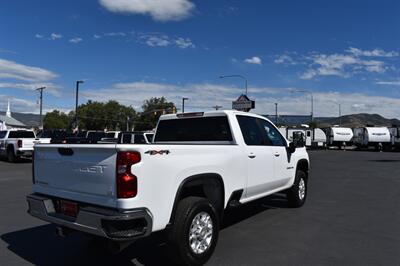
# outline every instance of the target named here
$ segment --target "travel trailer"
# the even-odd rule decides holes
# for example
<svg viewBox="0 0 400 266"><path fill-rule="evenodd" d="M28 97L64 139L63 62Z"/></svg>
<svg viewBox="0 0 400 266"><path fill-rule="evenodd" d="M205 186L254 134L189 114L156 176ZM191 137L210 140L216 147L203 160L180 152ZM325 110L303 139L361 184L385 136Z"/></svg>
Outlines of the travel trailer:
<svg viewBox="0 0 400 266"><path fill-rule="evenodd" d="M400 149L400 125L399 127L395 126L391 127L388 128L388 129L390 133L391 137L391 145L396 149Z"/></svg>
<svg viewBox="0 0 400 266"><path fill-rule="evenodd" d="M331 127L326 129L327 141L327 146L330 147L338 147L340 150L342 147L351 146L352 144L353 136L353 132L351 128L341 127Z"/></svg>
<svg viewBox="0 0 400 266"><path fill-rule="evenodd" d="M324 131L322 129L318 128L312 129L307 127L293 128L286 128L282 127L278 129L280 130L280 131L289 141L293 141L293 135L296 134L302 134L304 139L305 147L321 148L326 146L326 135Z"/></svg>
<svg viewBox="0 0 400 266"><path fill-rule="evenodd" d="M354 136L353 141L357 148L366 148L373 147L377 150L390 149L391 147L391 135L387 127L363 127L361 128L356 128L353 130Z"/></svg>

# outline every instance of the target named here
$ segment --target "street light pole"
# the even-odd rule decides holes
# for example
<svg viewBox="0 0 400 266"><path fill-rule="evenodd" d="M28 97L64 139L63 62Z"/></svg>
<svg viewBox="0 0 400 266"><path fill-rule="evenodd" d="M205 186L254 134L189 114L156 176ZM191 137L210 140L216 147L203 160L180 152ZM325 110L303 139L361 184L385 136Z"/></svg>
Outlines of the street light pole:
<svg viewBox="0 0 400 266"><path fill-rule="evenodd" d="M81 80L77 80L79 81L76 81L76 98L75 115L75 126L77 129L78 125L78 101L79 89L79 85L80 83L84 83L85 82Z"/></svg>
<svg viewBox="0 0 400 266"><path fill-rule="evenodd" d="M43 122L42 111L43 95L43 90L47 87L41 87L36 89L36 90L40 91L40 128L43 129Z"/></svg>
<svg viewBox="0 0 400 266"><path fill-rule="evenodd" d="M224 79L222 78L228 78L237 77L243 79L245 83L245 94L247 97L248 89L248 82L246 78L244 76L240 75L223 75L218 78Z"/></svg>
<svg viewBox="0 0 400 266"><path fill-rule="evenodd" d="M339 104L339 126L341 126L341 105L339 102L338 106Z"/></svg>
<svg viewBox="0 0 400 266"><path fill-rule="evenodd" d="M183 97L182 100L182 113L186 112L184 110L185 104L185 100L189 100L189 98L187 98Z"/></svg>
<svg viewBox="0 0 400 266"><path fill-rule="evenodd" d="M278 123L278 103L275 103L275 125L279 124Z"/></svg>

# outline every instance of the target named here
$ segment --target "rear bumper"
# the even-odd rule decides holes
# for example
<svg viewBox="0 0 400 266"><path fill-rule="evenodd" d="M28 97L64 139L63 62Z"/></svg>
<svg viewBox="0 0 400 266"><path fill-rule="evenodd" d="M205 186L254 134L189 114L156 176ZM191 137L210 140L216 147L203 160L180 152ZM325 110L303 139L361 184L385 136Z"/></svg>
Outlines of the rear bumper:
<svg viewBox="0 0 400 266"><path fill-rule="evenodd" d="M32 149L22 150L24 149L20 149L16 151L16 155L18 156L22 156L31 157L33 152L33 150Z"/></svg>
<svg viewBox="0 0 400 266"><path fill-rule="evenodd" d="M28 213L35 217L48 222L75 230L104 237L112 240L121 241L130 241L147 236L152 232L152 218L148 210L144 208L122 211L90 205L79 205L79 210L76 218L71 217L56 213L54 205L55 198L37 194L32 194L27 196L28 208Z"/></svg>

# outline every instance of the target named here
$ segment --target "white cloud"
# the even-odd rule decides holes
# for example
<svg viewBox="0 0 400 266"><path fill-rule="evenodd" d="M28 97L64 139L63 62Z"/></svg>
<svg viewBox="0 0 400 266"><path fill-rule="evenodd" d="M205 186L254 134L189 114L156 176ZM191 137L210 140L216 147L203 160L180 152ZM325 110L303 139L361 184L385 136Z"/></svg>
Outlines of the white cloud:
<svg viewBox="0 0 400 266"><path fill-rule="evenodd" d="M40 34L35 34L35 38L42 39L44 36Z"/></svg>
<svg viewBox="0 0 400 266"><path fill-rule="evenodd" d="M283 55L278 55L274 61L274 63L279 64L292 65L296 65L297 63L292 57L286 54L281 54Z"/></svg>
<svg viewBox="0 0 400 266"><path fill-rule="evenodd" d="M302 79L312 79L321 76L337 76L347 78L356 74L369 73L381 74L391 69L395 69L391 64L392 62L386 58L399 56L399 53L395 51L386 51L377 48L372 50L363 50L354 47L350 47L342 53L338 53L326 54L315 52L308 53L307 55L298 55L296 52L292 52L289 56L287 53L276 56L274 63L286 65L304 65L309 66L303 72L300 77Z"/></svg>
<svg viewBox="0 0 400 266"><path fill-rule="evenodd" d="M103 7L112 12L118 13L133 14L147 15L151 16L153 20L160 21L177 21L182 20L190 16L195 7L193 3L188 0L99 0L99 2Z"/></svg>
<svg viewBox="0 0 400 266"><path fill-rule="evenodd" d="M0 88L11 89L19 89L24 90L33 91L40 87L46 87L45 91L47 92L45 93L49 93L54 96L58 97L61 95L59 86L53 83L43 82L45 83L22 83L4 82L0 82Z"/></svg>
<svg viewBox="0 0 400 266"><path fill-rule="evenodd" d="M260 65L262 64L262 60L261 58L257 56L253 56L253 57L245 59L244 62L250 64L255 64Z"/></svg>
<svg viewBox="0 0 400 266"><path fill-rule="evenodd" d="M244 92L242 87L229 86L218 84L205 83L187 84L182 85L163 83L139 82L134 82L130 83L117 83L108 88L96 90L86 90L82 93L82 97L98 101L116 100L126 105L131 105L139 111L144 100L153 97L159 97L164 96L170 101L174 102L179 109L183 97L189 98L185 105L188 111L203 111L212 110L212 106L216 105L220 105L227 109L231 108L232 101ZM400 99L381 96L373 96L361 93L318 92L314 90L314 106L315 116L337 116L338 112L338 103L341 103L343 114L358 113L364 112L369 113L377 113L389 118L395 117L400 118ZM275 110L275 103L278 102L278 110L280 114L301 114L308 115L310 112L310 97L306 94L293 94L288 91L299 88L249 87L249 97L256 100L256 109L253 111L260 114L274 114Z"/></svg>
<svg viewBox="0 0 400 266"><path fill-rule="evenodd" d="M5 111L7 107L8 101L9 100L10 100L11 108L11 112L36 113L39 111L39 107L37 103L36 102L23 99L19 98L16 98L9 95L0 94L0 111Z"/></svg>
<svg viewBox="0 0 400 266"><path fill-rule="evenodd" d="M127 34L124 32L107 32L109 33L104 33L104 36L115 37L113 36L118 36L125 37Z"/></svg>
<svg viewBox="0 0 400 266"><path fill-rule="evenodd" d="M42 68L24 65L11 61L3 59L0 59L0 79L14 79L33 82L44 81L52 79L58 76L51 71Z"/></svg>
<svg viewBox="0 0 400 266"><path fill-rule="evenodd" d="M60 96L60 87L50 81L58 76L58 75L51 71L42 68L24 65L8 60L0 59L0 88L10 89L31 90L33 91L39 87L45 86L47 91L54 96Z"/></svg>
<svg viewBox="0 0 400 266"><path fill-rule="evenodd" d="M190 38L176 37L171 37L167 35L160 33L140 33L137 38L139 42L143 43L151 47L164 47L168 46L173 45L181 49L193 48L197 47L195 45Z"/></svg>
<svg viewBox="0 0 400 266"><path fill-rule="evenodd" d="M311 61L310 66L299 78L306 79L311 79L317 76L338 76L346 78L351 76L356 73L363 72L378 73L382 73L386 71L386 66L385 62L376 60L364 60L358 57L353 55L343 54L332 54L328 55L324 54L314 54L305 58L306 61Z"/></svg>
<svg viewBox="0 0 400 266"><path fill-rule="evenodd" d="M398 86L400 86L400 80L396 80L394 81L377 81L376 84L383 85Z"/></svg>
<svg viewBox="0 0 400 266"><path fill-rule="evenodd" d="M12 114L13 112L30 113L34 113L38 114L40 109L39 101L25 100L27 99L17 98L15 97L10 95L0 94L0 112L4 111L5 112L7 108L8 100L10 100L11 110ZM60 106L56 106L51 103L44 101L43 106L43 113L51 112L55 109L59 110L63 112L67 113L72 110L65 108L60 108Z"/></svg>
<svg viewBox="0 0 400 266"><path fill-rule="evenodd" d="M94 33L93 38L98 39L99 39L103 36L96 34L95 35Z"/></svg>
<svg viewBox="0 0 400 266"><path fill-rule="evenodd" d="M62 35L57 33L51 33L50 37L48 38L51 40L55 40L63 38L62 37Z"/></svg>
<svg viewBox="0 0 400 266"><path fill-rule="evenodd" d="M377 48L372 50L362 50L358 48L353 47L349 47L346 51L356 56L377 57L395 57L399 56L399 52L393 51L386 51Z"/></svg>
<svg viewBox="0 0 400 266"><path fill-rule="evenodd" d="M195 48L195 46L189 38L184 38L180 37L176 39L175 42L178 47L183 49L190 48Z"/></svg>
<svg viewBox="0 0 400 266"><path fill-rule="evenodd" d="M168 36L164 35L145 35L141 37L148 46L155 47L164 47L170 45L171 42L170 41Z"/></svg>
<svg viewBox="0 0 400 266"><path fill-rule="evenodd" d="M79 37L73 37L75 38L71 38L69 41L69 42L74 43L78 43L83 41L83 39Z"/></svg>

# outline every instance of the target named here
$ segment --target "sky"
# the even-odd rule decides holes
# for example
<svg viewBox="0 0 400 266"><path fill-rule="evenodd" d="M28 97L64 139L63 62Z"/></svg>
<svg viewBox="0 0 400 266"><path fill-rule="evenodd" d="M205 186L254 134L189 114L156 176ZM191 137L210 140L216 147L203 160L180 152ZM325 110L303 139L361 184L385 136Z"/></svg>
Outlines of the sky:
<svg viewBox="0 0 400 266"><path fill-rule="evenodd" d="M212 0L74 0L64 1L42 0L32 1L15 0L0 2L0 111L5 111L10 98L12 111L39 113L39 93L35 89L44 85L43 107L45 112L55 109L67 112L75 108L75 80L84 80L80 87L79 100L81 104L90 99L96 101L116 100L139 111L145 98L164 96L181 108L182 97L187 97L185 111L206 111L217 105L230 110L232 101L244 93L244 80L236 77L220 79L220 75L242 75L248 80L248 97L256 101L255 113L273 114L277 102L279 114L306 115L310 113L311 93L314 99L314 116L338 116L339 104L343 115L355 113L377 113L389 118L400 118L400 1L378 0L329 1L313 0L306 1Z"/></svg>

